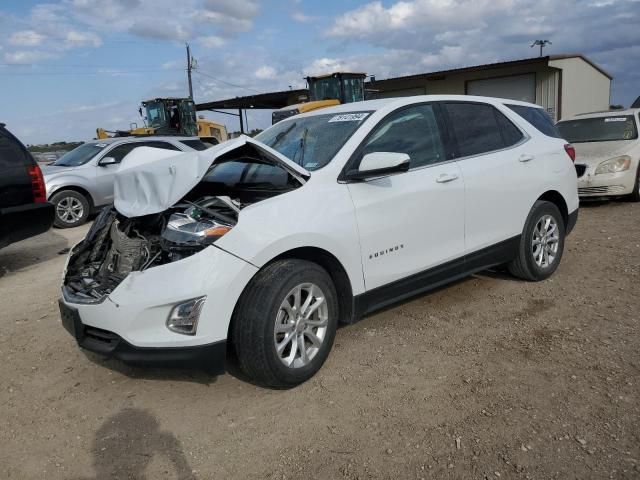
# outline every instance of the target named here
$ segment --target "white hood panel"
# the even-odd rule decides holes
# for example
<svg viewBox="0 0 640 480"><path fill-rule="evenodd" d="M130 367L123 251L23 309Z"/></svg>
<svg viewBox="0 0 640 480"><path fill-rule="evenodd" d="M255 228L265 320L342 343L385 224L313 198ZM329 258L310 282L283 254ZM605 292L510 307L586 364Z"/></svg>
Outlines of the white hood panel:
<svg viewBox="0 0 640 480"><path fill-rule="evenodd" d="M213 162L222 155L247 144L252 144L273 161L280 164L304 183L304 178L309 176L309 172L274 150L263 144L246 136L241 136L203 151L179 153L173 151L148 147L138 147L124 158L115 176L114 185L114 206L119 213L130 218L158 213L166 210L186 195L204 176Z"/></svg>

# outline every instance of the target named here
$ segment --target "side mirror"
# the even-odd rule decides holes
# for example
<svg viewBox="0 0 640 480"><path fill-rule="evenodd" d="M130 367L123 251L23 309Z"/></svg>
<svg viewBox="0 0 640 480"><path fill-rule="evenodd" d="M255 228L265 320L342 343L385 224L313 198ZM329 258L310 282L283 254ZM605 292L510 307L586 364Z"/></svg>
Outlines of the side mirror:
<svg viewBox="0 0 640 480"><path fill-rule="evenodd" d="M118 163L114 157L104 157L99 161L98 166L104 166L113 165Z"/></svg>
<svg viewBox="0 0 640 480"><path fill-rule="evenodd" d="M358 169L349 171L346 176L348 180L355 181L359 181L391 174L405 172L409 170L410 164L410 159L409 155L405 153L385 152L372 152L364 156L361 161Z"/></svg>

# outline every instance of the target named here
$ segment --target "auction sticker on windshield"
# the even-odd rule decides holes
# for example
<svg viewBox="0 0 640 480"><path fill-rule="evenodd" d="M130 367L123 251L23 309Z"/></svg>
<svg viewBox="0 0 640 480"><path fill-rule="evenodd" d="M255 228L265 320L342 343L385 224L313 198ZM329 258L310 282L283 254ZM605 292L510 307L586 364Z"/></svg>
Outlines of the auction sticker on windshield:
<svg viewBox="0 0 640 480"><path fill-rule="evenodd" d="M627 118L625 117L612 117L608 118L605 118L605 123L612 122L623 122L627 121Z"/></svg>
<svg viewBox="0 0 640 480"><path fill-rule="evenodd" d="M367 117L370 113L352 113L348 114L342 114L333 116L328 122L341 122L360 121Z"/></svg>

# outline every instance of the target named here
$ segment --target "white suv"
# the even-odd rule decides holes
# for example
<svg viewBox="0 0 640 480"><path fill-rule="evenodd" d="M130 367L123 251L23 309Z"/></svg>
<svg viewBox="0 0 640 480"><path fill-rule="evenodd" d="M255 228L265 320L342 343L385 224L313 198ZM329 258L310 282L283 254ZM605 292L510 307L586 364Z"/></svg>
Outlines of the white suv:
<svg viewBox="0 0 640 480"><path fill-rule="evenodd" d="M575 226L578 209L576 174L566 141L546 135L515 112L513 108L540 110L535 105L483 97L451 96L421 96L346 104L292 117L269 128L254 139L243 136L202 152L184 154L140 147L129 155L115 178L115 208L103 210L85 239L72 249L65 273L60 307L63 323L82 347L129 362L169 365L202 365L214 373L222 373L228 351L245 374L258 384L282 388L302 383L318 371L330 352L339 322L350 323L377 309L489 267L506 265L515 276L532 281L545 279L555 271L562 257L565 235Z"/></svg>

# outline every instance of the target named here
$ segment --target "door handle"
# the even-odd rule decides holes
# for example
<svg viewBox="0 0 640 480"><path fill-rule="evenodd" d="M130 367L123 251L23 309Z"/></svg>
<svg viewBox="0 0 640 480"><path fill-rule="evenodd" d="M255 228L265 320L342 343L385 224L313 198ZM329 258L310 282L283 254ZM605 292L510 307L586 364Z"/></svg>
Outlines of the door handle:
<svg viewBox="0 0 640 480"><path fill-rule="evenodd" d="M519 162L526 163L524 162L528 162L534 159L535 158L533 155L527 154L522 154L519 158Z"/></svg>
<svg viewBox="0 0 640 480"><path fill-rule="evenodd" d="M458 174L452 173L446 174L448 173L443 173L436 178L436 182L439 183L447 183L455 180L459 178Z"/></svg>

